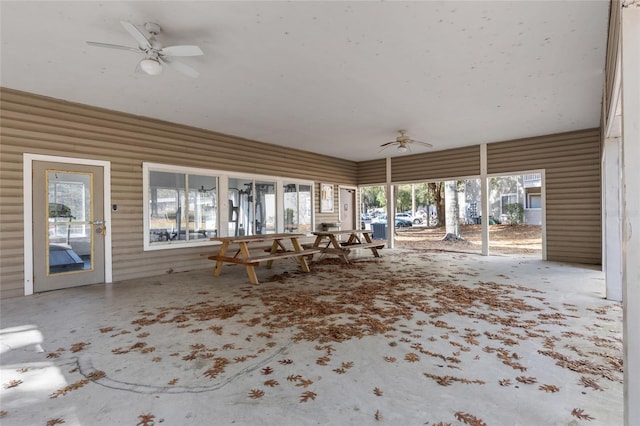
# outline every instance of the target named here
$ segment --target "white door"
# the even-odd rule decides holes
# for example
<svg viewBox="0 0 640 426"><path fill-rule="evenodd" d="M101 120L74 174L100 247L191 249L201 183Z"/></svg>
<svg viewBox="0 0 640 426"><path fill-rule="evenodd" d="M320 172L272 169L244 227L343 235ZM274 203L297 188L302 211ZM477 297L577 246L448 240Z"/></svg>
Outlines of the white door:
<svg viewBox="0 0 640 426"><path fill-rule="evenodd" d="M348 230L357 229L355 218L355 189L340 188L339 200L340 206L340 215L341 229Z"/></svg>
<svg viewBox="0 0 640 426"><path fill-rule="evenodd" d="M39 292L105 282L105 244L106 224L103 216L104 208L104 171L102 167L89 165L39 161L34 161L32 182L33 260L34 292Z"/></svg>

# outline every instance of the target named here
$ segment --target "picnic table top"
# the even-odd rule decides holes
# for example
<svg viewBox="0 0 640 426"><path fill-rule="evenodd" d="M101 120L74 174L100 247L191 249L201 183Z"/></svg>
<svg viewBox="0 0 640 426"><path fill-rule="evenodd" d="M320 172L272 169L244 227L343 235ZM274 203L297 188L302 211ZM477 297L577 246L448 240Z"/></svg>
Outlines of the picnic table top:
<svg viewBox="0 0 640 426"><path fill-rule="evenodd" d="M359 234L372 233L372 231L370 230L354 229L352 230L345 230L323 231L315 231L311 233L318 236L338 235L347 234Z"/></svg>
<svg viewBox="0 0 640 426"><path fill-rule="evenodd" d="M257 242L278 240L296 238L305 236L305 234L297 233L275 233L271 234L264 234L244 236L237 236L215 237L210 238L211 241L218 241L232 243L244 243Z"/></svg>

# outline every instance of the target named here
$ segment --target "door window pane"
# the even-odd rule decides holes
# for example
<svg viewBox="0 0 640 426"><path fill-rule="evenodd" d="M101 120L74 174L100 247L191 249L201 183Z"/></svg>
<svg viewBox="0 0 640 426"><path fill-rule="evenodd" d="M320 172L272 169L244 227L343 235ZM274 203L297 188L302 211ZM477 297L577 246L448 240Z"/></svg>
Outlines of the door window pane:
<svg viewBox="0 0 640 426"><path fill-rule="evenodd" d="M75 173L59 171L47 171L48 246L48 275L76 271L93 270L92 258L93 248L93 236L91 231L92 227L91 196L92 175L88 173Z"/></svg>

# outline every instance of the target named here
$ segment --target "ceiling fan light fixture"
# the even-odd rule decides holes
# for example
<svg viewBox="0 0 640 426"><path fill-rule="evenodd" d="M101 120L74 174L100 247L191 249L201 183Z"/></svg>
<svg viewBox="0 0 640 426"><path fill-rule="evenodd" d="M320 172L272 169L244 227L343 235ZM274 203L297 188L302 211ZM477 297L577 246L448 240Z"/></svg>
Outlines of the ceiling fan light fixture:
<svg viewBox="0 0 640 426"><path fill-rule="evenodd" d="M398 149L397 147L398 152L403 153L407 152L408 148L404 145L400 144L402 145L398 145Z"/></svg>
<svg viewBox="0 0 640 426"><path fill-rule="evenodd" d="M141 69L146 73L150 75L158 75L162 73L163 69L158 59L154 58L146 58L141 60L139 64Z"/></svg>

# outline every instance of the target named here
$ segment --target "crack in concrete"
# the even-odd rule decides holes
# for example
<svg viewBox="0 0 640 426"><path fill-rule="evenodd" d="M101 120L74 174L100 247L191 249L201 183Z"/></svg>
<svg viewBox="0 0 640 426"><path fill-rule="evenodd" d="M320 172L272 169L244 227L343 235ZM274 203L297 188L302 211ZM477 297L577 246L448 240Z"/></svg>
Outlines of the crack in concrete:
<svg viewBox="0 0 640 426"><path fill-rule="evenodd" d="M192 393L199 393L215 391L220 389L241 377L258 369L270 363L275 358L283 353L293 345L292 339L284 346L283 346L269 356L254 364L246 367L222 381L210 386L198 386L194 387L180 386L158 386L130 383L112 379L107 376L97 379L90 379L90 374L100 371L93 366L92 358L88 355L79 356L76 363L81 375L97 384L111 389L127 391L142 394L151 394L164 393L169 394Z"/></svg>

